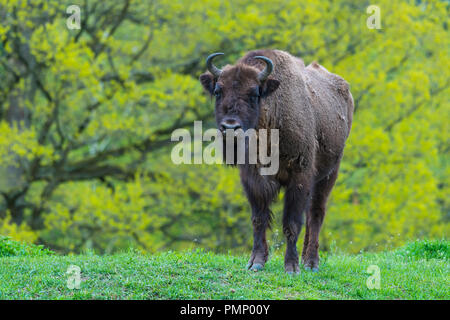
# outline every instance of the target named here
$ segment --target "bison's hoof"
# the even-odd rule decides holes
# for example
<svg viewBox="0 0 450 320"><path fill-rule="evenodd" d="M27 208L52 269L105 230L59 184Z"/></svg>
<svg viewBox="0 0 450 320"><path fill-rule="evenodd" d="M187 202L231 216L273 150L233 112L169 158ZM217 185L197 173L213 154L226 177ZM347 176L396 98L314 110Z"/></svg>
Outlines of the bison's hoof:
<svg viewBox="0 0 450 320"><path fill-rule="evenodd" d="M263 270L263 265L258 263L257 263L250 265L249 263L248 269L250 269L252 271L257 272Z"/></svg>
<svg viewBox="0 0 450 320"><path fill-rule="evenodd" d="M302 263L304 266L305 270L314 272L318 272L319 270L319 260L317 256L315 257L307 257L304 259L302 259Z"/></svg>
<svg viewBox="0 0 450 320"><path fill-rule="evenodd" d="M312 267L312 268L309 266L305 266L305 270L307 271L311 271L315 273L319 271L318 267Z"/></svg>
<svg viewBox="0 0 450 320"><path fill-rule="evenodd" d="M298 263L287 263L289 264L285 264L285 270L287 274L299 274L300 272L299 266Z"/></svg>

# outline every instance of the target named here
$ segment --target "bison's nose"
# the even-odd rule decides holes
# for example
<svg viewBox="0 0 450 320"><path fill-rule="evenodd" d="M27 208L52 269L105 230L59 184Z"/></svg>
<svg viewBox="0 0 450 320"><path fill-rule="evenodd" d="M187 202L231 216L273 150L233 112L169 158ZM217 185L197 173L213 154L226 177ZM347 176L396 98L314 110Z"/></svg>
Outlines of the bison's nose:
<svg viewBox="0 0 450 320"><path fill-rule="evenodd" d="M221 122L221 127L222 131L227 129L231 129L235 130L241 128L241 126L238 121L237 121L233 119L227 119Z"/></svg>

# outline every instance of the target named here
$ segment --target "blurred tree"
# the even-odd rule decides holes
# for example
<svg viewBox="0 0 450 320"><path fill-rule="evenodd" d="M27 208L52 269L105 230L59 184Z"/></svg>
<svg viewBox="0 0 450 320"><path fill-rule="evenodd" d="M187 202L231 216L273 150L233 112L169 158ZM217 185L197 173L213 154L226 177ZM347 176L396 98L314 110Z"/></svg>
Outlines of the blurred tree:
<svg viewBox="0 0 450 320"><path fill-rule="evenodd" d="M310 1L240 0L80 1L81 28L70 30L66 25L68 1L51 1L0 0L0 203L0 232L43 243L64 252L92 248L105 252L133 246L152 251L162 248L181 248L191 245L223 250L248 247L251 238L249 209L241 188L236 170L221 166L173 165L170 160L170 134L176 128L192 126L194 120L205 120L204 128L214 126L212 101L202 91L197 79L204 68L204 58L211 52L226 51L223 63L231 63L248 50L264 47L283 49L301 57L308 63L315 60L349 81L356 105L354 127L346 149L340 177L331 198L321 242L325 249L334 241L346 250L374 249L401 244L411 237L445 237L449 231L449 138L448 134L449 36L447 21L449 4L441 1L379 1L382 29L370 29L366 26L368 1ZM272 210L279 216L280 204L276 204Z"/></svg>

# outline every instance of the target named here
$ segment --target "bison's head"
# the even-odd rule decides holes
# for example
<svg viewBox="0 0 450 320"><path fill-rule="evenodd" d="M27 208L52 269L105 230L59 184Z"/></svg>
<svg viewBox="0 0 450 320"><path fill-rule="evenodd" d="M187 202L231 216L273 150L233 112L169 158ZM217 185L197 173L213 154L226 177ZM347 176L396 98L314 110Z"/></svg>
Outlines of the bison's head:
<svg viewBox="0 0 450 320"><path fill-rule="evenodd" d="M226 66L222 70L213 65L212 61L216 56L223 55L223 53L214 53L207 58L206 62L208 71L200 76L200 80L203 86L210 94L215 96L216 101L215 112L216 120L218 128L223 132L227 129L242 129L245 131L249 129L255 129L258 123L260 106L261 99L263 99L277 89L280 83L276 80L268 78L273 69L273 63L269 58L262 56L256 56L252 59L258 59L265 62L265 68L261 71L255 67L247 64L242 63L232 66Z"/></svg>

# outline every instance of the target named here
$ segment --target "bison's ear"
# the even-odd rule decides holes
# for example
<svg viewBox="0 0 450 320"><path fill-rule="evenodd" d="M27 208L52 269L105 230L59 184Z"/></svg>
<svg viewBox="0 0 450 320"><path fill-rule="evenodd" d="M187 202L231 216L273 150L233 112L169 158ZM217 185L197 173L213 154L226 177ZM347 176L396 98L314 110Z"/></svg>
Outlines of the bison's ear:
<svg viewBox="0 0 450 320"><path fill-rule="evenodd" d="M201 83L205 89L207 91L212 95L213 95L215 86L214 79L213 75L207 72L207 73L202 74L199 79Z"/></svg>
<svg viewBox="0 0 450 320"><path fill-rule="evenodd" d="M278 80L272 79L267 79L263 85L262 88L261 97L265 97L270 95L272 93L279 87L280 83Z"/></svg>

